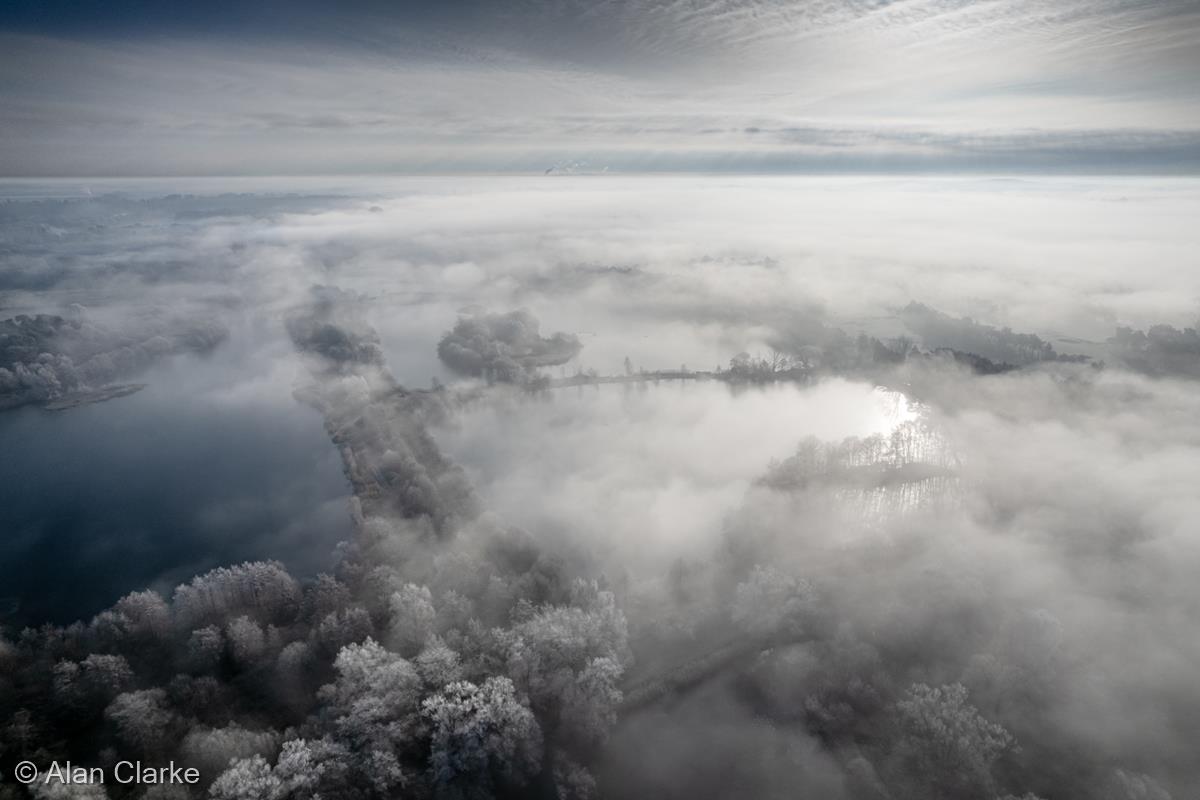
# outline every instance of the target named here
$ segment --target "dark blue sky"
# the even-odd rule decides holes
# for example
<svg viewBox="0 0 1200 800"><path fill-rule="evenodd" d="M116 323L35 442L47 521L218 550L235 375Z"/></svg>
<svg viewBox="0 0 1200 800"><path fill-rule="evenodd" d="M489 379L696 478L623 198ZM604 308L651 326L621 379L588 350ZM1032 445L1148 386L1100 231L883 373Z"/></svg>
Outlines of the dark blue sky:
<svg viewBox="0 0 1200 800"><path fill-rule="evenodd" d="M219 34L286 33L306 28L315 20L352 17L366 13L385 13L397 18L426 19L443 15L453 8L465 8L470 4L461 2L425 3L403 0L349 0L335 4L300 0L209 0L203 3L180 0L10 0L0 6L0 29L50 35L126 35L215 33Z"/></svg>

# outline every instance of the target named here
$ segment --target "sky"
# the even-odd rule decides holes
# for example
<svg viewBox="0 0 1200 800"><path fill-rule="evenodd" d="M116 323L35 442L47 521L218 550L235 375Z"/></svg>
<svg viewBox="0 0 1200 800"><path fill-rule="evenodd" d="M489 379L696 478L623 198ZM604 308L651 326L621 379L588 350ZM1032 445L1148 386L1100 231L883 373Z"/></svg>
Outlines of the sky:
<svg viewBox="0 0 1200 800"><path fill-rule="evenodd" d="M794 0L515 0L511 2L230 2L11 0L0 7L0 176L294 175L391 173L668 171L793 172L981 171L1191 174L1200 167L1200 5L1192 0L864 0L805 2Z"/></svg>

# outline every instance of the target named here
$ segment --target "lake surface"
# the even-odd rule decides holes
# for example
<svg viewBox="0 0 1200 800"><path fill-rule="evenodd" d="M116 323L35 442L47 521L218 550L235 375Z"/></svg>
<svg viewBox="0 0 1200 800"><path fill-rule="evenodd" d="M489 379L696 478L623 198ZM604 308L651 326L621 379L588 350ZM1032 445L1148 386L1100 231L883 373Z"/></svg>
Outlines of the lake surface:
<svg viewBox="0 0 1200 800"><path fill-rule="evenodd" d="M333 547L352 532L347 503L349 492L337 453L326 436L319 415L290 397L294 364L281 345L242 353L237 336L209 358L179 357L137 378L149 385L138 394L56 413L28 408L0 415L0 610L10 625L50 620L60 622L89 617L130 591L152 586L167 594L176 584L215 566L251 559L279 559L299 575L330 568Z"/></svg>

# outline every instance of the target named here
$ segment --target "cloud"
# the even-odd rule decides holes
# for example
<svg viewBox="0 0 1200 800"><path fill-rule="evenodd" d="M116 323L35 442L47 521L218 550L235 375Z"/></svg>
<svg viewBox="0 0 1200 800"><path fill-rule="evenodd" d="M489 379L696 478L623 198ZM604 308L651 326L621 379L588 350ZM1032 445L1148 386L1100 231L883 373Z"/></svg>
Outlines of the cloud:
<svg viewBox="0 0 1200 800"><path fill-rule="evenodd" d="M169 757L182 749L231 766L219 787L315 785L330 796L344 783L436 782L427 765L461 755L478 784L515 792L538 769L565 794L717 796L806 788L822 796L962 797L1099 797L1116 790L1182 797L1196 784L1196 535L1200 410L1190 367L1200 286L1192 268L1197 189L1190 179L607 177L274 182L268 196L222 195L208 182L142 182L17 184L14 193L69 195L3 204L4 308L31 310L81 300L109 325L148 307L207 311L228 324L231 338L208 357L164 361L145 392L32 431L0 419L6 452L24 453L5 488L41 475L57 491L99 492L82 531L99 531L96 508L176 509L191 524L154 576L191 589L130 595L86 626L34 629L0 646L1 739L52 748L67 738ZM738 354L828 336L856 344L871 338L980 350L1022 366L989 376L898 346L886 364L860 359L835 378L802 369L778 384L732 386L714 376L640 384L637 367L712 371ZM545 355L543 330L560 331L579 364L623 381L529 392L450 381L435 353L445 331L483 356ZM88 536L77 580L47 580L22 556L26 595L92 601L144 580L127 568L130 543L148 560L160 522ZM424 733L439 708L468 730L497 718L508 733L478 746ZM358 492L353 540L329 553L338 537L339 459ZM208 572L215 550L222 561L288 555L298 581L270 563ZM1048 342L1056 352L1122 353L1104 367L1041 358ZM457 312L472 305L529 312L477 318L454 334ZM36 694L56 713L38 726L22 710ZM108 584L83 580L105 562ZM37 539L25 525L9 547Z"/></svg>
<svg viewBox="0 0 1200 800"><path fill-rule="evenodd" d="M5 73L22 76L1 90L8 110L0 173L33 175L272 174L510 171L539 172L556 163L580 161L621 170L974 170L1196 171L1196 87L1180 77L1193 72L1200 18L1186 1L1150 4L1113 0L811 4L773 0L740 0L694 4L458 3L455 13L367 2L330 9L309 3L283 13L211 14L195 11L164 19L138 3L119 4L105 16L72 10L46 17L28 10L0 18ZM746 129L782 131L770 147Z"/></svg>

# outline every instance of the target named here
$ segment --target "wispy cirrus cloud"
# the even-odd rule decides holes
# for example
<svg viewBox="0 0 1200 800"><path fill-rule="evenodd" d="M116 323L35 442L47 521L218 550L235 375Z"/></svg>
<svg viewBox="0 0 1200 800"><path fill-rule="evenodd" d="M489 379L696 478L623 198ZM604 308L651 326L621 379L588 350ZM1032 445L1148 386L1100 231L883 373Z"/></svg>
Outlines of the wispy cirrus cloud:
<svg viewBox="0 0 1200 800"><path fill-rule="evenodd" d="M5 105L0 171L5 174L301 173L448 170L535 170L565 158L603 162L616 169L1054 169L1194 171L1200 166L1200 90L1191 79L1200 63L1200 9L1187 2L1140 3L1129 0L921 0L827 4L771 0L587 3L572 0L458 4L452 10L363 2L329 8L307 3L232 17L196 11L176 19L128 0L101 12L51 15L53 2L0 13L0 101Z"/></svg>

